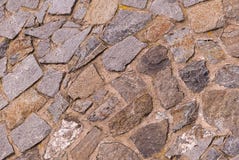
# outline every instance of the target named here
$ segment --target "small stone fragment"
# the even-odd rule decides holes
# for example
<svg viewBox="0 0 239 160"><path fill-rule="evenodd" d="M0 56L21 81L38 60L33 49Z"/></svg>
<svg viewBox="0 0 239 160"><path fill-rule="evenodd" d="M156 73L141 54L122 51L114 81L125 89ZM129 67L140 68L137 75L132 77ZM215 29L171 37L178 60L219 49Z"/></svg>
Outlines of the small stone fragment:
<svg viewBox="0 0 239 160"><path fill-rule="evenodd" d="M41 69L35 59L33 55L30 55L27 57L19 64L14 68L12 73L10 73L3 77L3 82L2 80L3 88L3 89L10 100L12 100L15 98L28 88L38 80L42 75L43 74Z"/></svg>
<svg viewBox="0 0 239 160"><path fill-rule="evenodd" d="M87 10L87 8L85 6L81 5L77 8L77 9L73 15L73 18L77 20L82 20L86 14Z"/></svg>
<svg viewBox="0 0 239 160"><path fill-rule="evenodd" d="M221 153L217 150L214 148L213 147L209 148L206 152L206 154L205 152L201 159L204 160L218 160L218 159L221 155L223 153Z"/></svg>
<svg viewBox="0 0 239 160"><path fill-rule="evenodd" d="M183 4L185 7L189 7L201 2L205 1L207 0L183 0Z"/></svg>
<svg viewBox="0 0 239 160"><path fill-rule="evenodd" d="M4 124L0 124L0 134L1 132L0 137L0 158L1 160L5 159L5 158L13 153L14 153L14 152L13 148L9 142L7 135L7 133L6 126Z"/></svg>
<svg viewBox="0 0 239 160"><path fill-rule="evenodd" d="M138 98L132 103L119 112L112 118L109 120L109 124L110 132L114 135L120 135L125 133L129 131L139 124L140 124L142 120L152 112L153 108L153 104L152 97L148 94L146 94Z"/></svg>
<svg viewBox="0 0 239 160"><path fill-rule="evenodd" d="M111 85L115 88L124 99L127 102L132 102L136 97L139 94L146 89L146 83L134 72L128 72L126 73L112 81Z"/></svg>
<svg viewBox="0 0 239 160"><path fill-rule="evenodd" d="M90 155L92 154L100 142L103 138L103 134L101 130L99 128L95 127L93 128L92 128L88 134L77 144L75 148L72 149L70 153L72 157L77 157L77 160L89 160Z"/></svg>
<svg viewBox="0 0 239 160"><path fill-rule="evenodd" d="M13 140L14 144L18 147L21 152L23 152L29 149L34 146L38 143L42 141L51 131L51 127L42 119L34 113L33 113L25 120L26 121L16 128L12 130L10 134Z"/></svg>
<svg viewBox="0 0 239 160"><path fill-rule="evenodd" d="M39 152L37 148L38 147L34 147L34 148L26 152L19 157L15 159L17 160L40 160L41 159L40 156Z"/></svg>
<svg viewBox="0 0 239 160"><path fill-rule="evenodd" d="M146 47L146 44L142 42L139 41L139 40L132 36L131 36L127 38L113 46L104 52L103 57L102 56L104 66L107 70L112 71L124 71L126 67L139 53L142 49Z"/></svg>
<svg viewBox="0 0 239 160"><path fill-rule="evenodd" d="M1 78L6 75L7 63L7 58L5 57L3 58L1 58L0 61L0 78Z"/></svg>
<svg viewBox="0 0 239 160"><path fill-rule="evenodd" d="M122 0L121 4L122 3L124 5L128 6L142 9L146 7L147 1L148 0Z"/></svg>
<svg viewBox="0 0 239 160"><path fill-rule="evenodd" d="M209 71L206 66L205 61L201 60L202 61L196 61L189 64L185 67L183 69L179 70L179 75L182 79L188 88L194 92L201 92L207 85L209 81Z"/></svg>
<svg viewBox="0 0 239 160"><path fill-rule="evenodd" d="M7 106L8 105L8 101L1 95L0 96L0 110L1 110Z"/></svg>
<svg viewBox="0 0 239 160"><path fill-rule="evenodd" d="M172 68L167 67L167 68L158 72L154 81L154 85L159 99L163 108L168 109L169 109L175 106L181 102L184 97L184 93L179 89L178 81L177 80L173 75L171 69Z"/></svg>
<svg viewBox="0 0 239 160"><path fill-rule="evenodd" d="M168 51L166 47L159 45L160 46L153 47L148 50L141 58L140 61L137 66L137 70L141 73L143 73L151 76L156 75L158 71L165 69L170 63L170 61L167 55Z"/></svg>
<svg viewBox="0 0 239 160"><path fill-rule="evenodd" d="M5 39L1 41L0 44L0 58L1 58L5 57L6 53L7 50L9 46L9 42L11 42L7 39Z"/></svg>
<svg viewBox="0 0 239 160"><path fill-rule="evenodd" d="M77 100L75 101L72 109L77 112L84 114L93 104L93 102L88 100L84 100L86 101L79 99L81 100Z"/></svg>
<svg viewBox="0 0 239 160"><path fill-rule="evenodd" d="M97 158L97 160L114 160L140 160L140 159L134 151L128 147L120 143L116 142L108 142L100 144L98 153Z"/></svg>
<svg viewBox="0 0 239 160"><path fill-rule="evenodd" d="M67 40L74 36L75 35L79 33L79 30L76 28L62 28L58 30L54 32L54 33L51 38L54 43L58 45L62 44L63 43Z"/></svg>
<svg viewBox="0 0 239 160"><path fill-rule="evenodd" d="M91 65L88 67L81 73L79 75L76 79L72 84L70 87L68 92L70 96L74 99L79 98L85 98L89 97L92 93L103 85L103 81L99 75L94 65Z"/></svg>
<svg viewBox="0 0 239 160"><path fill-rule="evenodd" d="M39 3L39 0L17 0L19 1L12 0L8 0L6 4L6 9L11 12L15 12L19 10L21 7L25 7L33 9L36 9Z"/></svg>
<svg viewBox="0 0 239 160"><path fill-rule="evenodd" d="M173 19L177 21L181 21L184 20L184 16L182 10L179 5L179 3L175 0L154 0L152 4L151 5L150 10L155 14L159 15L163 15Z"/></svg>
<svg viewBox="0 0 239 160"><path fill-rule="evenodd" d="M239 154L239 138L234 136L229 136L225 141L223 148L223 151L230 156L235 156Z"/></svg>
<svg viewBox="0 0 239 160"><path fill-rule="evenodd" d="M49 8L48 12L51 14L59 14L57 15L66 14L70 14L72 11L72 9L74 5L76 0L52 0L52 2Z"/></svg>
<svg viewBox="0 0 239 160"><path fill-rule="evenodd" d="M102 39L111 45L121 41L122 40L131 35L141 30L151 18L151 14L150 14L147 12L140 12L124 10L119 10L115 17L112 19L108 26L107 25L103 33Z"/></svg>

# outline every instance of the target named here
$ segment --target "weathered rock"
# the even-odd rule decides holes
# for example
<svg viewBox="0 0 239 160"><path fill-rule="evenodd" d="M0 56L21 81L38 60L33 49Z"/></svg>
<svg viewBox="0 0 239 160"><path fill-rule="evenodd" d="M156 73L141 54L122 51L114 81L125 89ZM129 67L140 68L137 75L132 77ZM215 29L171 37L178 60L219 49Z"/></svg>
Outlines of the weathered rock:
<svg viewBox="0 0 239 160"><path fill-rule="evenodd" d="M226 0L228 1L223 1L224 10L225 12L225 16L229 18L236 19L237 23L239 19L238 20L239 16L239 10L238 12L239 6L237 0Z"/></svg>
<svg viewBox="0 0 239 160"><path fill-rule="evenodd" d="M0 78L2 78L5 74L6 76L7 62L7 58L5 57L6 58L1 58L0 61Z"/></svg>
<svg viewBox="0 0 239 160"><path fill-rule="evenodd" d="M174 0L168 1L170 0L154 0L152 4L151 5L150 10L155 14L159 15L163 15L173 19L177 21L180 21L184 20L184 16L181 8L180 7L178 2Z"/></svg>
<svg viewBox="0 0 239 160"><path fill-rule="evenodd" d="M124 10L119 10L117 14L116 15L105 29L103 33L102 39L108 43L110 44L114 44L135 33L142 29L151 18L151 14L150 14L147 12L140 12Z"/></svg>
<svg viewBox="0 0 239 160"><path fill-rule="evenodd" d="M208 149L201 158L203 160L218 160L218 158L223 154L221 153L216 149L212 147Z"/></svg>
<svg viewBox="0 0 239 160"><path fill-rule="evenodd" d="M84 20L88 23L91 24L103 24L110 20L114 15L118 7L118 0L92 0L90 4L90 6L88 10Z"/></svg>
<svg viewBox="0 0 239 160"><path fill-rule="evenodd" d="M39 0L21 0L17 1L13 0L8 0L6 4L6 9L11 12L14 12L18 11L21 7L25 7L33 9L36 9L39 3Z"/></svg>
<svg viewBox="0 0 239 160"><path fill-rule="evenodd" d="M207 0L182 0L183 4L185 7L189 7L201 2L205 1Z"/></svg>
<svg viewBox="0 0 239 160"><path fill-rule="evenodd" d="M99 75L94 65L91 65L88 67L81 73L79 75L76 79L72 84L69 89L68 93L73 99L80 98L85 98L89 97L92 93L103 85L103 81Z"/></svg>
<svg viewBox="0 0 239 160"><path fill-rule="evenodd" d="M134 151L128 147L120 143L116 142L108 142L100 144L98 153L97 158L97 160L113 160L111 159L118 160L140 160L140 159Z"/></svg>
<svg viewBox="0 0 239 160"><path fill-rule="evenodd" d="M52 2L49 8L48 12L51 14L70 14L72 11L72 9L74 5L76 0L52 0Z"/></svg>
<svg viewBox="0 0 239 160"><path fill-rule="evenodd" d="M0 110L1 110L7 106L8 105L8 101L1 95L0 96Z"/></svg>
<svg viewBox="0 0 239 160"><path fill-rule="evenodd" d="M0 124L0 133L1 131L0 138L0 158L1 160L4 159L8 156L12 154L13 153L14 153L13 147L12 146L9 142L7 135L7 133L6 126L4 124Z"/></svg>
<svg viewBox="0 0 239 160"><path fill-rule="evenodd" d="M118 43L104 52L103 57L102 56L104 66L107 70L112 71L124 71L126 67L139 53L142 49L146 47L146 44L139 41L139 40L132 36L129 37Z"/></svg>
<svg viewBox="0 0 239 160"><path fill-rule="evenodd" d="M39 27L26 29L25 32L26 35L28 35L42 39L46 39L48 38L57 30L63 25L64 21L65 20L60 19L58 20L51 21Z"/></svg>
<svg viewBox="0 0 239 160"><path fill-rule="evenodd" d="M73 105L73 108L72 109L77 112L84 114L93 104L93 102L88 100L83 100L79 99L81 100L76 100Z"/></svg>
<svg viewBox="0 0 239 160"><path fill-rule="evenodd" d="M59 30L55 31L51 38L54 43L58 45L62 44L63 43L67 40L69 39L80 32L77 28L60 28L62 29L57 29Z"/></svg>
<svg viewBox="0 0 239 160"><path fill-rule="evenodd" d="M191 24L191 28L197 33L204 32L219 28L223 26L225 22L223 8L222 1L220 0L215 0L211 1L207 1L203 3L198 4L187 9L188 16Z"/></svg>
<svg viewBox="0 0 239 160"><path fill-rule="evenodd" d="M215 76L215 82L220 85L225 87L232 88L239 88L239 66L228 64L225 65L217 71L217 72Z"/></svg>
<svg viewBox="0 0 239 160"><path fill-rule="evenodd" d="M50 1L44 1L41 6L39 11L35 13L36 20L41 24L42 24L47 11L49 7Z"/></svg>
<svg viewBox="0 0 239 160"><path fill-rule="evenodd" d="M102 89L100 89L96 91L92 96L92 97L94 101L94 102L98 103L101 102L108 93L108 90Z"/></svg>
<svg viewBox="0 0 239 160"><path fill-rule="evenodd" d="M96 148L100 142L103 138L103 134L101 130L99 128L95 127L93 128L92 128L90 132L76 145L70 153L72 157L78 158L76 159L79 160L89 160L89 158L92 153Z"/></svg>
<svg viewBox="0 0 239 160"><path fill-rule="evenodd" d="M7 39L5 39L1 41L0 44L0 58L1 58L5 57L7 49L8 49L9 45L9 40Z"/></svg>
<svg viewBox="0 0 239 160"><path fill-rule="evenodd" d="M197 120L198 115L198 111L199 107L196 102L197 101L192 101L181 105L179 105L175 108L170 111L170 112L173 117L173 122L172 127L174 131L176 131L182 128L187 125L191 124Z"/></svg>
<svg viewBox="0 0 239 160"><path fill-rule="evenodd" d="M239 154L239 138L234 136L229 136L225 141L223 148L223 151L230 156L235 156Z"/></svg>
<svg viewBox="0 0 239 160"><path fill-rule="evenodd" d="M26 152L19 157L15 159L17 160L37 160L41 159L40 156L39 152L37 148L38 147L34 147L34 148Z"/></svg>
<svg viewBox="0 0 239 160"><path fill-rule="evenodd" d="M55 131L51 137L46 149L44 156L45 159L50 159L59 157L65 149L73 143L79 136L82 130L82 125L79 123L74 121L64 120L63 120L61 124L61 126L56 132Z"/></svg>
<svg viewBox="0 0 239 160"><path fill-rule="evenodd" d="M38 44L36 48L36 53L37 57L41 58L50 53L51 46L50 45L50 40L48 39L44 39L46 40L41 40Z"/></svg>
<svg viewBox="0 0 239 160"><path fill-rule="evenodd" d="M156 75L158 71L165 69L166 67L170 65L170 61L167 55L168 51L166 47L159 45L160 46L153 47L148 50L141 58L140 61L137 66L137 70L142 73L153 76L154 75Z"/></svg>
<svg viewBox="0 0 239 160"><path fill-rule="evenodd" d="M155 123L149 124L137 130L130 138L133 142L144 157L145 158L151 157L152 155L161 151L166 143L169 125L167 120L165 120L158 123Z"/></svg>
<svg viewBox="0 0 239 160"><path fill-rule="evenodd" d="M15 98L28 88L38 80L42 75L43 74L41 69L35 59L33 55L30 55L27 57L19 64L14 68L12 73L10 73L3 77L3 82L2 80L3 88L4 90L9 99L11 100Z"/></svg>
<svg viewBox="0 0 239 160"><path fill-rule="evenodd" d="M85 17L87 10L87 9L84 5L80 5L74 13L73 16L73 18L77 20L81 20Z"/></svg>
<svg viewBox="0 0 239 160"><path fill-rule="evenodd" d="M127 106L122 110L115 115L114 117L109 120L109 126L110 130L113 135L118 135L123 134L129 131L139 124L140 124L143 119L152 112L153 108L153 104L152 97L148 94L146 94L138 98L131 104Z"/></svg>
<svg viewBox="0 0 239 160"><path fill-rule="evenodd" d="M205 61L201 60L202 61L196 61L192 62L185 67L183 69L179 70L179 75L182 79L188 88L194 92L201 92L207 85L209 81L209 71L206 66Z"/></svg>
<svg viewBox="0 0 239 160"><path fill-rule="evenodd" d="M95 122L96 121L101 121L107 118L108 118L108 117L114 110L117 106L119 102L118 98L113 96L109 98L101 105L93 112L89 115L88 120Z"/></svg>
<svg viewBox="0 0 239 160"><path fill-rule="evenodd" d="M112 81L111 85L117 90L124 99L126 102L130 102L134 100L138 94L139 94L145 90L146 88L146 84L133 70L132 72L128 72L119 77Z"/></svg>
<svg viewBox="0 0 239 160"><path fill-rule="evenodd" d="M121 4L122 3L124 5L128 6L142 9L146 7L147 1L148 0L122 0Z"/></svg>
<svg viewBox="0 0 239 160"><path fill-rule="evenodd" d="M23 123L19 126L11 131L10 135L11 135L13 141L21 152L23 152L29 149L34 146L38 143L42 141L50 132L51 131L51 127L42 119L34 113L33 113L26 119L24 123Z"/></svg>
<svg viewBox="0 0 239 160"><path fill-rule="evenodd" d="M158 72L154 81L154 85L159 99L163 108L168 109L173 107L180 103L184 97L184 93L179 89L178 81L177 80L173 75L170 67L167 68Z"/></svg>
<svg viewBox="0 0 239 160"><path fill-rule="evenodd" d="M54 102L49 106L47 110L48 110L48 111L51 115L53 117L53 121L56 122L60 119L61 115L65 112L69 105L68 101L64 99L65 98L61 96L63 95L57 94L55 97Z"/></svg>

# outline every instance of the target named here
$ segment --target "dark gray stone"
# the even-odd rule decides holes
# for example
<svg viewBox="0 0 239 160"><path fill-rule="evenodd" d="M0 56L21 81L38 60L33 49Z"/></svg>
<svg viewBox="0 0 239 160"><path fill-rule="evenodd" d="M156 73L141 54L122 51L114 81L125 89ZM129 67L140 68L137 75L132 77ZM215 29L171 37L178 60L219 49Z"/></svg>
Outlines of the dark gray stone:
<svg viewBox="0 0 239 160"><path fill-rule="evenodd" d="M0 124L0 134L1 132L0 137L0 158L1 160L5 159L5 158L13 153L14 153L13 147L12 146L9 142L7 135L7 133L6 126L4 124Z"/></svg>
<svg viewBox="0 0 239 160"><path fill-rule="evenodd" d="M128 6L142 9L146 7L147 1L148 0L122 0L122 4Z"/></svg>
<svg viewBox="0 0 239 160"><path fill-rule="evenodd" d="M239 138L234 136L229 136L225 141L223 148L223 151L230 156L235 156L239 154Z"/></svg>

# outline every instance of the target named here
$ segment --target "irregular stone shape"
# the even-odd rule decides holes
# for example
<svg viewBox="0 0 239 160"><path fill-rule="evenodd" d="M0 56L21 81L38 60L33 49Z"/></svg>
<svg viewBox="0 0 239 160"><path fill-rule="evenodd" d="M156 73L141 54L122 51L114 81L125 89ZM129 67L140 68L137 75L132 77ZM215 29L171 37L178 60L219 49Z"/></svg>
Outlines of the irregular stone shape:
<svg viewBox="0 0 239 160"><path fill-rule="evenodd" d="M11 42L7 39L5 39L1 41L0 44L0 58L4 58L6 54L6 52L9 46L9 42Z"/></svg>
<svg viewBox="0 0 239 160"><path fill-rule="evenodd" d="M205 61L201 60L200 61L196 61L192 62L185 67L183 69L179 70L179 75L182 79L188 88L194 92L201 92L207 85L209 81L209 71L206 66Z"/></svg>
<svg viewBox="0 0 239 160"><path fill-rule="evenodd" d="M49 8L48 12L51 14L70 14L72 11L72 9L74 5L76 0L52 0L52 2Z"/></svg>
<svg viewBox="0 0 239 160"><path fill-rule="evenodd" d="M201 159L204 160L218 160L218 158L223 154L221 153L217 150L214 148L212 147L208 149L204 154Z"/></svg>
<svg viewBox="0 0 239 160"><path fill-rule="evenodd" d="M239 66L231 65L232 64L227 64L225 65L217 71L217 72L215 76L215 82L220 85L225 87L232 88L239 88Z"/></svg>
<svg viewBox="0 0 239 160"><path fill-rule="evenodd" d="M29 149L34 146L38 143L42 141L51 131L51 127L42 119L34 113L33 113L26 119L24 123L23 123L19 126L11 131L10 135L11 135L13 141L21 152L23 152Z"/></svg>
<svg viewBox="0 0 239 160"><path fill-rule="evenodd" d="M13 147L12 146L9 142L7 135L7 133L6 126L4 124L0 124L0 134L1 132L0 137L0 158L1 160L6 158L8 156L12 154L13 153L14 153Z"/></svg>
<svg viewBox="0 0 239 160"><path fill-rule="evenodd" d="M0 110L1 110L7 106L8 105L8 101L1 95L0 96Z"/></svg>
<svg viewBox="0 0 239 160"><path fill-rule="evenodd" d="M112 118L109 120L109 124L110 132L114 135L120 135L125 133L129 131L139 124L140 124L143 119L152 112L153 108L153 104L152 97L148 94L146 94L136 99L133 103L129 105L119 112Z"/></svg>
<svg viewBox="0 0 239 160"><path fill-rule="evenodd" d="M194 52L194 39L191 32L189 28L183 28L176 29L170 32L166 35L165 34L165 38L170 45L171 46L170 49L173 54L174 58L174 60L178 63L185 63L193 56Z"/></svg>
<svg viewBox="0 0 239 160"><path fill-rule="evenodd" d="M55 97L54 102L49 106L47 110L48 110L48 112L52 115L54 122L56 122L60 119L61 115L65 112L69 105L68 101L63 98L60 94L57 94Z"/></svg>
<svg viewBox="0 0 239 160"><path fill-rule="evenodd" d="M182 128L187 125L194 123L197 119L198 115L198 111L199 107L196 102L197 101L193 101L180 105L176 106L176 108L172 109L170 112L173 117L173 123L172 125L173 131L176 131Z"/></svg>
<svg viewBox="0 0 239 160"><path fill-rule="evenodd" d="M56 48L57 49L52 49L51 52L44 57L39 61L42 63L50 63L48 64L55 63L68 63L70 59L71 59L78 47L84 40L89 33L91 29L91 27L89 27L67 40L61 45Z"/></svg>
<svg viewBox="0 0 239 160"><path fill-rule="evenodd" d="M139 32L138 35L140 38L141 39L146 42L156 42L158 40L171 29L173 28L174 24L167 18L163 16L157 16L156 18L151 21L148 25L146 29Z"/></svg>
<svg viewBox="0 0 239 160"><path fill-rule="evenodd" d="M50 40L48 39L44 39L46 40L41 40L36 47L36 53L37 57L41 58L50 53L51 46L50 45Z"/></svg>
<svg viewBox="0 0 239 160"><path fill-rule="evenodd" d="M191 28L197 33L205 32L208 31L219 28L223 26L225 22L223 8L222 1L220 0L215 0L211 1L207 1L191 7L187 9L188 16L191 24Z"/></svg>
<svg viewBox="0 0 239 160"><path fill-rule="evenodd" d="M118 7L118 0L92 0L91 2L84 20L88 23L91 24L103 24L110 20L114 15Z"/></svg>
<svg viewBox="0 0 239 160"><path fill-rule="evenodd" d="M7 58L6 57L1 59L0 60L0 78L1 78L6 74L7 64Z"/></svg>
<svg viewBox="0 0 239 160"><path fill-rule="evenodd" d="M0 36L6 37L6 38L10 39L14 39L19 33L22 29L22 28L27 20L29 16L29 13L27 12L20 11L15 14L7 18L6 18L0 22Z"/></svg>
<svg viewBox="0 0 239 160"><path fill-rule="evenodd" d="M233 156L231 157L238 155L239 153L239 138L234 136L229 136L225 141L223 148L223 152L224 152L230 156Z"/></svg>
<svg viewBox="0 0 239 160"><path fill-rule="evenodd" d="M98 103L102 101L107 94L108 92L109 91L104 89L100 89L96 91L92 96L92 97L94 101L94 102Z"/></svg>
<svg viewBox="0 0 239 160"><path fill-rule="evenodd" d="M73 103L73 108L72 109L77 112L84 114L93 104L93 102L88 100L84 100L86 101L79 99L81 100L76 100L74 104Z"/></svg>
<svg viewBox="0 0 239 160"><path fill-rule="evenodd" d="M34 147L34 148L26 152L19 157L15 159L17 160L37 160L41 159L40 156L39 152L37 148L38 147Z"/></svg>
<svg viewBox="0 0 239 160"><path fill-rule="evenodd" d="M218 43L212 40L198 40L196 43L195 53L196 55L200 54L204 55L204 56L208 62L212 63L210 64L215 64L220 62L225 59L225 55L224 52Z"/></svg>
<svg viewBox="0 0 239 160"><path fill-rule="evenodd" d="M65 28L81 28L81 26L80 25L76 23L71 21L67 21L63 26Z"/></svg>
<svg viewBox="0 0 239 160"><path fill-rule="evenodd" d="M154 85L159 99L163 108L168 109L173 107L179 103L181 102L184 97L184 93L179 89L178 81L177 80L173 75L171 70L169 67L164 70L162 70L158 72L154 81Z"/></svg>
<svg viewBox="0 0 239 160"><path fill-rule="evenodd" d="M182 10L179 5L177 1L173 0L169 1L170 0L154 0L150 7L150 10L155 14L159 15L163 15L171 18L177 21L181 21L184 20L184 16Z"/></svg>
<svg viewBox="0 0 239 160"><path fill-rule="evenodd" d="M14 68L12 73L10 73L3 77L3 82L2 80L3 88L4 90L9 99L12 100L15 98L32 85L43 75L42 71L38 64L33 55L30 55L23 60L23 61Z"/></svg>
<svg viewBox="0 0 239 160"><path fill-rule="evenodd" d="M103 59L103 64L106 69L110 71L124 71L127 65L138 55L141 50L147 46L145 43L139 41L139 40L132 36L131 36L127 38L113 46L104 52L102 59Z"/></svg>
<svg viewBox="0 0 239 160"><path fill-rule="evenodd" d="M37 111L46 103L46 99L35 91L35 90L31 88L18 97L16 100L12 101L10 105L6 108L3 111L3 119L6 120L6 123L9 129L12 129L17 126L21 124L32 112L36 112Z"/></svg>
<svg viewBox="0 0 239 160"><path fill-rule="evenodd" d="M12 0L8 0L6 4L6 9L11 12L15 12L19 10L21 7L25 7L33 9L36 9L39 3L39 0L17 0L19 1Z"/></svg>
<svg viewBox="0 0 239 160"><path fill-rule="evenodd" d="M120 143L116 142L108 142L100 144L98 153L97 158L97 160L113 160L111 159L118 160L140 160L140 159L136 153L133 150L126 146Z"/></svg>
<svg viewBox="0 0 239 160"><path fill-rule="evenodd" d="M238 47L237 43L239 39L239 26L237 25L231 25L227 26L224 30L223 35L222 33L221 39L226 47L226 49L229 55L231 55L233 57L237 57L238 59L239 55L239 45Z"/></svg>
<svg viewBox="0 0 239 160"><path fill-rule="evenodd" d="M226 0L228 1L223 1L223 4L226 17L236 19L237 23L239 19L238 20L239 16L239 6L237 0Z"/></svg>
<svg viewBox="0 0 239 160"><path fill-rule="evenodd" d="M146 88L146 83L134 72L128 72L124 74L112 81L111 85L117 90L124 99L126 102L130 102L134 100L138 94L139 94L145 90Z"/></svg>
<svg viewBox="0 0 239 160"><path fill-rule="evenodd" d="M128 6L142 9L146 7L147 1L148 0L122 0L121 4L122 3L124 5Z"/></svg>
<svg viewBox="0 0 239 160"><path fill-rule="evenodd" d="M116 97L111 97L109 98L101 105L93 112L89 115L88 120L95 122L96 121L101 121L107 118L114 110L119 102L118 98Z"/></svg>
<svg viewBox="0 0 239 160"><path fill-rule="evenodd" d="M88 67L81 73L79 75L74 81L70 87L68 93L73 99L80 98L85 98L89 97L92 93L103 85L103 81L99 75L94 65L91 65Z"/></svg>
<svg viewBox="0 0 239 160"><path fill-rule="evenodd" d="M44 156L45 159L51 159L59 157L65 149L73 143L79 136L82 130L82 125L78 122L66 120L63 120L61 124L61 126L56 132L55 131L51 137L46 149Z"/></svg>
<svg viewBox="0 0 239 160"><path fill-rule="evenodd" d="M122 40L130 35L131 35L137 32L143 28L150 19L151 21L151 14L150 14L147 12L140 12L124 10L119 10L117 14L116 15L105 29L103 33L102 39L111 45L121 41Z"/></svg>
<svg viewBox="0 0 239 160"><path fill-rule="evenodd" d="M85 17L87 10L87 9L84 5L80 5L74 13L73 16L73 18L77 20L81 20Z"/></svg>
<svg viewBox="0 0 239 160"><path fill-rule="evenodd" d="M184 0L182 1L184 6L185 7L189 7L201 2L205 1L207 0Z"/></svg>
<svg viewBox="0 0 239 160"><path fill-rule="evenodd" d="M239 103L237 100L239 97L239 91L235 90L212 90L205 92L202 97L203 106L202 104L202 106L204 118L209 124L214 126L220 129L221 130L230 129L233 133L235 136L239 136L239 131L238 124L239 126L238 117L239 112L238 109Z"/></svg>
<svg viewBox="0 0 239 160"><path fill-rule="evenodd" d="M41 24L42 24L47 11L48 10L50 1L44 1L41 6L39 11L35 13L36 20Z"/></svg>
<svg viewBox="0 0 239 160"><path fill-rule="evenodd" d="M158 123L155 123L149 124L137 130L130 138L136 146L143 156L145 158L151 157L154 154L160 152L166 143L169 125L167 120L165 120Z"/></svg>
<svg viewBox="0 0 239 160"><path fill-rule="evenodd" d="M50 97L52 97L59 91L61 82L63 77L63 72L51 69L49 69L45 74L40 82L37 87L37 90L46 95Z"/></svg>
<svg viewBox="0 0 239 160"><path fill-rule="evenodd" d="M101 130L99 128L95 127L90 130L90 132L75 146L76 147L72 149L70 153L72 157L78 158L76 159L78 160L89 160L90 155L92 154L100 142L103 138L103 134Z"/></svg>
<svg viewBox="0 0 239 160"><path fill-rule="evenodd" d="M63 43L67 40L69 39L80 32L77 28L60 28L62 29L57 29L59 30L55 31L51 38L54 43L58 45L62 44Z"/></svg>
<svg viewBox="0 0 239 160"><path fill-rule="evenodd" d="M39 27L26 29L25 32L26 35L28 35L42 39L46 39L48 38L57 30L63 25L64 21L65 20L60 19L58 20L51 21L47 23L46 23L43 25Z"/></svg>
<svg viewBox="0 0 239 160"><path fill-rule="evenodd" d="M140 61L137 66L137 70L141 73L142 73L153 76L154 75L156 75L158 71L165 69L170 63L170 61L167 55L168 51L166 47L159 45L160 46L153 47L148 50L141 58Z"/></svg>

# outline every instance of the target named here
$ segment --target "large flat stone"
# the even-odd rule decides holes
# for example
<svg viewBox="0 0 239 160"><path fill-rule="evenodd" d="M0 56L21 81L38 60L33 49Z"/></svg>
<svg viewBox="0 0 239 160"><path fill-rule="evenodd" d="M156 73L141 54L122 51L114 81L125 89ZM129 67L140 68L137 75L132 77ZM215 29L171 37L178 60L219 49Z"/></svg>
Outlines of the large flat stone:
<svg viewBox="0 0 239 160"><path fill-rule="evenodd" d="M49 13L52 14L69 14L71 13L76 0L52 0L52 2L49 8Z"/></svg>
<svg viewBox="0 0 239 160"><path fill-rule="evenodd" d="M15 12L19 10L21 7L25 7L33 9L36 9L37 8L40 1L38 0L17 0L19 1L12 0L8 0L6 4L6 9L11 12Z"/></svg>
<svg viewBox="0 0 239 160"><path fill-rule="evenodd" d="M103 63L105 68L110 71L124 71L126 67L139 53L142 49L146 47L146 44L142 42L139 41L139 40L132 36L131 36L116 44L112 47L105 51L102 58L103 59Z"/></svg>
<svg viewBox="0 0 239 160"><path fill-rule="evenodd" d="M30 55L27 57L19 64L14 68L12 73L10 73L3 77L3 83L2 81L4 91L10 100L14 99L15 98L32 85L43 75L42 71L38 64L33 55Z"/></svg>
<svg viewBox="0 0 239 160"><path fill-rule="evenodd" d="M14 153L13 147L12 146L9 142L7 135L7 133L6 126L4 124L0 124L0 133L1 131L0 138L0 158L1 160L5 159L5 158L13 153Z"/></svg>

